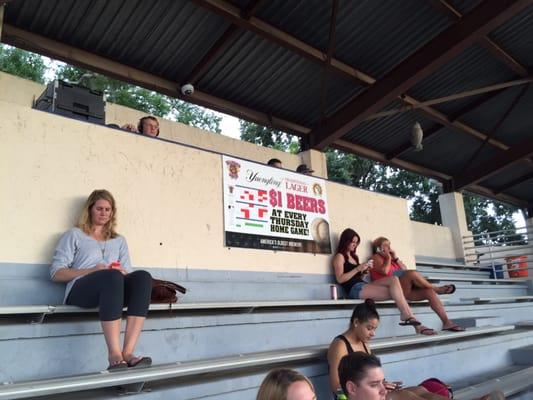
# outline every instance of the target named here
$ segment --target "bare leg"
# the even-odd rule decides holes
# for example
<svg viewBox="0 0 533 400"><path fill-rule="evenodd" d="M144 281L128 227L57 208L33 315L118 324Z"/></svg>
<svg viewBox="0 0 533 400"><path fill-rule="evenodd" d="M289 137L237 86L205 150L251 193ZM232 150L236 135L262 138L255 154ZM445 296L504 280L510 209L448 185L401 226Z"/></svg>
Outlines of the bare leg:
<svg viewBox="0 0 533 400"><path fill-rule="evenodd" d="M436 290L436 286L427 281L419 272L412 270L406 270L403 274L399 279L405 294L407 295L406 289L412 289L419 288L428 289L432 289Z"/></svg>
<svg viewBox="0 0 533 400"><path fill-rule="evenodd" d="M121 351L120 344L121 319L110 321L101 321L101 323L104 335L108 350L108 356L109 364L112 365L116 364L123 360L123 356Z"/></svg>
<svg viewBox="0 0 533 400"><path fill-rule="evenodd" d="M124 345L122 353L124 360L129 361L133 357L134 351L136 345L142 329L146 317L132 316L128 316L124 338Z"/></svg>
<svg viewBox="0 0 533 400"><path fill-rule="evenodd" d="M434 290L438 294L445 294L449 290L448 285L440 286L440 287L432 284L421 274L417 271L413 270L406 270L403 275L399 278L406 297L408 297L408 294L411 290L419 288L420 289L430 289Z"/></svg>
<svg viewBox="0 0 533 400"><path fill-rule="evenodd" d="M446 312L442 303L435 292L431 289L415 289L407 296L406 296L408 300L417 301L424 300L428 300L431 308L438 315L442 322L444 327L449 327L453 325L453 324L448 317Z"/></svg>
<svg viewBox="0 0 533 400"><path fill-rule="evenodd" d="M415 317L405 298L400 284L398 278L393 276L381 279L365 285L360 292L360 298L366 299L367 298L372 299L377 301L393 299L401 313L401 319L404 320L411 317Z"/></svg>

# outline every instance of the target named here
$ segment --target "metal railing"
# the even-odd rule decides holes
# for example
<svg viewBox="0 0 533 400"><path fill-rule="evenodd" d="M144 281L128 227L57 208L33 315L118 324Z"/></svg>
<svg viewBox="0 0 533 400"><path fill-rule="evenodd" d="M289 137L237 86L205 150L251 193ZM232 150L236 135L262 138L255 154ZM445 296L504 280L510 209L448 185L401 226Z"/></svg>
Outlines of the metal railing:
<svg viewBox="0 0 533 400"><path fill-rule="evenodd" d="M527 271L533 270L533 226L525 227L488 232L472 235L463 236L462 239L466 263L482 269L492 270L492 275L494 279L503 278L506 271L510 277L515 277L526 276Z"/></svg>

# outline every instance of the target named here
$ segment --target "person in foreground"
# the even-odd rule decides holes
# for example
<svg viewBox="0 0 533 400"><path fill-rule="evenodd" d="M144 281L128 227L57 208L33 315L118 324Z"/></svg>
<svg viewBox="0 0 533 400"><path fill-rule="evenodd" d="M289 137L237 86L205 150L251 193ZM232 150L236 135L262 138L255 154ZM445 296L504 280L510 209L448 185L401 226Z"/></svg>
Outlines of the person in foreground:
<svg viewBox="0 0 533 400"><path fill-rule="evenodd" d="M390 241L384 237L379 237L372 242L373 253L373 267L370 273L373 282L393 276L398 276L405 298L412 301L427 300L432 308L442 321L444 331L461 332L465 329L451 321L448 316L441 301L438 297L438 294L450 294L455 292L455 285L446 285L439 287L433 285L424 278L418 271L412 270L408 270L404 263L398 258L396 253L391 247ZM436 333L431 329L427 328L422 334L430 335Z"/></svg>
<svg viewBox="0 0 533 400"><path fill-rule="evenodd" d="M149 307L152 283L151 275L147 272L140 270L132 272L129 254L126 240L115 231L117 213L115 200L108 190L96 190L91 193L84 206L77 226L63 234L56 248L50 270L51 279L56 282L67 282L64 303L85 308L98 307L100 320L108 350L108 370L112 371L133 367L146 367L151 365L152 361L150 357L134 357L134 350L140 335ZM120 345L122 311L124 306L128 307L123 346Z"/></svg>
<svg viewBox="0 0 533 400"><path fill-rule="evenodd" d="M327 357L328 357L330 384L332 389L337 392L340 388L349 400L419 400L423 399L440 400L447 398L440 395L432 393L421 386L402 388L402 382L386 382L379 358L371 354L368 343L374 335L379 323L379 315L372 300L366 300L365 303L357 305L354 309L348 330L334 339L329 348ZM480 398L479 400L504 400L505 396L498 390Z"/></svg>
<svg viewBox="0 0 533 400"><path fill-rule="evenodd" d="M398 278L394 276L387 277L378 281L369 283L366 280L366 276L372 267L372 263L360 264L358 256L356 254L356 249L360 242L360 237L353 229L347 228L341 234L336 253L333 259L333 267L337 283L341 284L349 299L372 299L377 301L393 299L400 311L400 325L405 326L410 325L414 327L417 333L427 334L427 330L433 331L424 326L416 319L405 298Z"/></svg>
<svg viewBox="0 0 533 400"><path fill-rule="evenodd" d="M263 381L259 389L256 400L317 400L313 386L308 378L298 372L297 371L285 368L281 368L270 371Z"/></svg>
<svg viewBox="0 0 533 400"><path fill-rule="evenodd" d="M379 323L379 315L372 300L368 299L364 303L359 304L355 307L350 320L349 328L343 333L335 338L330 345L327 355L329 370L330 386L335 394L341 387L339 371L340 360L347 355L358 352L362 352L369 355L371 354L368 344L374 335ZM419 386L401 389L401 385L398 381L394 383L382 381L387 394L390 391L394 391L394 396L390 395L387 399L401 400L414 399L432 399L439 400L443 397L428 392L425 388ZM343 387L345 395L347 393Z"/></svg>

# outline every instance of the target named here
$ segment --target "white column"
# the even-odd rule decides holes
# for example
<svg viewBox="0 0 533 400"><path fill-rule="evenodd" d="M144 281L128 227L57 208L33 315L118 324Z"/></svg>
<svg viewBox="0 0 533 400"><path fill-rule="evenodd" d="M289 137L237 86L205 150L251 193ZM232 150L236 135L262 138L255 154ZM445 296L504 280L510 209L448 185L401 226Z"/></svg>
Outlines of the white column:
<svg viewBox="0 0 533 400"><path fill-rule="evenodd" d="M308 150L299 153L298 155L300 156L302 164L306 164L308 168L314 170L313 176L321 177L327 179L328 176L327 171L327 166L325 153L315 150Z"/></svg>
<svg viewBox="0 0 533 400"><path fill-rule="evenodd" d="M533 208L531 208L527 210L527 211L526 228L529 232L527 235L528 239L528 242L530 245L533 244Z"/></svg>
<svg viewBox="0 0 533 400"><path fill-rule="evenodd" d="M439 200L442 221L444 226L448 227L452 231L456 258L464 262L465 258L465 255L462 237L471 234L467 227L466 216L464 206L463 197L461 193L453 192L440 195Z"/></svg>

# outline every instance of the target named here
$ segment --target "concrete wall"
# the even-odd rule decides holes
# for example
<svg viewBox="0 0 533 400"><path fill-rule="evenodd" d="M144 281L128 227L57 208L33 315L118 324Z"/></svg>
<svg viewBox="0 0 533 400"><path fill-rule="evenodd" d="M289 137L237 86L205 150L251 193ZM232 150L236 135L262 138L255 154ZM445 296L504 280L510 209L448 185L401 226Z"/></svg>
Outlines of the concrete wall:
<svg viewBox="0 0 533 400"><path fill-rule="evenodd" d="M285 168L293 170L300 164L306 162L310 165L308 157L286 153L282 151L266 148L210 132L197 128L161 118L158 118L160 125L160 138L166 139L210 150L248 159L262 163L266 163L271 158L277 158L281 160ZM34 99L38 98L45 89L45 85L0 72L0 101L31 107ZM108 102L106 106L106 124L113 123L121 126L127 123L137 123L140 118L146 115L146 113L126 107ZM325 169L315 168L315 176L326 176Z"/></svg>
<svg viewBox="0 0 533 400"><path fill-rule="evenodd" d="M223 246L222 181L221 155L58 116L11 103L0 102L0 180L3 190L0 210L3 232L0 238L0 262L43 264L49 262L59 235L74 224L85 197L95 188L108 188L117 197L119 229L128 239L135 266L179 267L284 272L330 273L330 256L227 248ZM347 226L357 229L366 243L359 253L364 258L369 255L368 241L379 235L387 235L394 242L398 253L411 266L414 261L414 250L406 202L401 199L328 182L327 187L333 238Z"/></svg>
<svg viewBox="0 0 533 400"><path fill-rule="evenodd" d="M415 252L417 256L425 256L452 259L457 257L453 241L452 231L447 227L413 221L411 221L411 226L413 237Z"/></svg>

